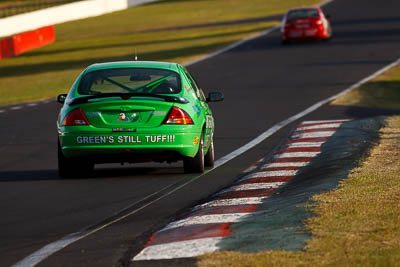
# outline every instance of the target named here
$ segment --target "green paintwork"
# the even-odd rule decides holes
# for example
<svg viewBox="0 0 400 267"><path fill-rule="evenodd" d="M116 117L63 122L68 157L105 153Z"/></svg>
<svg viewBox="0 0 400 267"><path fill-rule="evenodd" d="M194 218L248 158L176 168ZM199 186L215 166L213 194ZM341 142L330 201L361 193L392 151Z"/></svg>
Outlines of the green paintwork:
<svg viewBox="0 0 400 267"><path fill-rule="evenodd" d="M88 160L103 155L107 158L110 154L110 162L116 161L120 162L131 161L131 154L139 155L143 153L155 155L172 152L181 159L185 157L193 157L197 154L199 147L199 142L193 142L204 133L204 154L208 151L213 137L214 129L214 122L211 111L200 88L190 83L192 79L184 67L175 63L151 62L131 61L133 62L114 62L91 65L79 75L69 92L64 104L61 109L57 123L60 147L63 154L66 158L83 158ZM185 98L189 103L168 102L162 99L148 97L134 96L126 100L116 97L110 97L98 99L84 103L72 105L67 104L75 99L87 96L79 94L78 89L81 79L85 74L95 71L122 68L144 68L163 69L175 72L179 75L181 82L181 89L179 93L170 95ZM163 123L173 106L180 108L190 116L194 123L193 125L167 125ZM68 113L77 108L81 108L90 124L82 126L63 126L62 122ZM125 119L119 119L122 112Z"/></svg>

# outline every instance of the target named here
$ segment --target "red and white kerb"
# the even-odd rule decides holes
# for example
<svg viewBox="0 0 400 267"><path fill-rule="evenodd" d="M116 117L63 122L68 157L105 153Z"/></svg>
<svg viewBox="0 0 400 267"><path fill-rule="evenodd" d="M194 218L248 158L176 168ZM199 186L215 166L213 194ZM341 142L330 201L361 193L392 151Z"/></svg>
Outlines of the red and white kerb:
<svg viewBox="0 0 400 267"><path fill-rule="evenodd" d="M210 202L194 207L188 216L180 220L172 222L162 229L152 235L142 251L132 259L133 261L146 260L154 260L193 257L219 250L218 243L232 232L230 226L234 223L252 219L252 215L256 215L256 209L261 203L294 177L299 169L307 165L311 159L321 153L321 147L337 130L346 120L328 120L324 121L304 121L296 129L289 140L273 156L271 160L259 168L257 172L252 173L263 160L262 159L245 171L247 175L242 178L229 188L217 193Z"/></svg>

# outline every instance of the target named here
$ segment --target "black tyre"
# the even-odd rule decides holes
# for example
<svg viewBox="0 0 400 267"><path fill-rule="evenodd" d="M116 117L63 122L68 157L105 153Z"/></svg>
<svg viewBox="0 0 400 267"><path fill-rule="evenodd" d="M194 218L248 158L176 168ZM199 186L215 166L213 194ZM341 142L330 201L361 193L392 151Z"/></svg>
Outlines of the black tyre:
<svg viewBox="0 0 400 267"><path fill-rule="evenodd" d="M81 160L71 159L66 158L62 152L59 144L58 146L58 167L59 177L62 178L76 178L85 176L90 175L93 170L94 166L94 164L90 162L85 162Z"/></svg>
<svg viewBox="0 0 400 267"><path fill-rule="evenodd" d="M203 134L202 134L199 141L199 148L197 153L195 157L194 158L188 157L187 156L184 160L184 172L187 173L200 173L204 172L205 167L204 156L203 148L204 144L203 139Z"/></svg>
<svg viewBox="0 0 400 267"><path fill-rule="evenodd" d="M204 158L204 161L205 167L214 167L214 149L213 140L211 140L211 144Z"/></svg>

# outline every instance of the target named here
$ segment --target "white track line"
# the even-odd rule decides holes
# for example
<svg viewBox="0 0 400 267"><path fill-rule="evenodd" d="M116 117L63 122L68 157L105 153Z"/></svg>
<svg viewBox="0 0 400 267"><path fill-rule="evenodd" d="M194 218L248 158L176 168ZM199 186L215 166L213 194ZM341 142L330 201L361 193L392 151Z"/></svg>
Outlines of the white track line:
<svg viewBox="0 0 400 267"><path fill-rule="evenodd" d="M193 210L203 209L204 208L211 207L228 206L247 205L257 205L262 203L263 199L268 198L266 197L249 197L247 198L240 198L226 199L214 200L204 204L196 206Z"/></svg>
<svg viewBox="0 0 400 267"><path fill-rule="evenodd" d="M199 58L192 61L190 61L184 64L185 66L189 66L200 62L219 55L224 53L237 47L245 43L258 38L262 36L265 36L276 30L280 29L281 25L280 25L273 27L262 32L251 36L226 47L213 53L209 54ZM334 1L335 0L327 0L319 4L315 5L321 7L330 3Z"/></svg>
<svg viewBox="0 0 400 267"><path fill-rule="evenodd" d="M337 123L341 123L349 121L348 119L345 119L341 120L322 120L308 121L304 121L303 120L302 125L311 124L321 123L325 123L329 124L330 123L334 124Z"/></svg>
<svg viewBox="0 0 400 267"><path fill-rule="evenodd" d="M242 172L245 173L249 173L255 170L255 168L256 170L258 166L256 165L254 165L247 168L247 169Z"/></svg>
<svg viewBox="0 0 400 267"><path fill-rule="evenodd" d="M296 143L291 143L284 146L283 147L288 149L289 148L304 148L317 147L321 147L324 142L300 142Z"/></svg>
<svg viewBox="0 0 400 267"><path fill-rule="evenodd" d="M338 128L344 123L336 123L334 124L322 124L310 126L305 126L297 128L296 131L300 131L316 129L327 128Z"/></svg>
<svg viewBox="0 0 400 267"><path fill-rule="evenodd" d="M287 184L284 182L272 182L270 183L257 183L245 184L231 187L221 191L216 194L216 196L229 192L241 191L246 190L252 190L265 189L269 189L278 188L284 184Z"/></svg>
<svg viewBox="0 0 400 267"><path fill-rule="evenodd" d="M285 153L275 154L273 157L273 159L287 158L302 157L314 157L319 154L321 153L319 152L289 152Z"/></svg>
<svg viewBox="0 0 400 267"><path fill-rule="evenodd" d="M220 166L259 144L282 128L291 123L313 112L322 106L351 91L359 87L363 84L378 76L384 72L400 64L400 57L399 59L379 70L370 75L349 87L341 92L330 97L324 100L320 101L297 114L285 120L278 123L245 145L226 155L219 159L215 163L215 168ZM342 119L337 121L343 121ZM328 122L326 121L320 121L323 122Z"/></svg>
<svg viewBox="0 0 400 267"><path fill-rule="evenodd" d="M293 136L292 134L292 138L297 139L309 138L324 137L329 137L333 135L336 131L321 131L317 132L309 132L303 133L305 132L295 133Z"/></svg>
<svg viewBox="0 0 400 267"><path fill-rule="evenodd" d="M273 168L282 167L302 167L307 165L309 163L307 162L287 162L283 163L268 163L262 166L261 169Z"/></svg>
<svg viewBox="0 0 400 267"><path fill-rule="evenodd" d="M253 212L249 213L239 213L217 214L211 214L199 216L196 216L188 217L184 219L177 221L175 221L169 224L165 227L157 232L157 233L176 228L181 227L192 225L205 224L228 223L232 223L242 221L244 217L247 217L252 216L256 214L256 212Z"/></svg>
<svg viewBox="0 0 400 267"><path fill-rule="evenodd" d="M178 258L193 257L201 255L205 253L210 253L219 250L218 244L224 237L216 237L214 238L205 238L193 240L175 242L155 245L152 245L145 248L138 254L133 258L134 261L145 260L154 260L169 259Z"/></svg>
<svg viewBox="0 0 400 267"><path fill-rule="evenodd" d="M285 120L278 123L245 145L215 161L215 167L202 174L193 179L172 191L149 203L147 206L169 195L211 171L216 168L224 164L254 147L287 125L303 117L316 110L322 106L351 91L386 71L394 67L400 63L400 58L394 62L379 70L367 77L354 84L350 87L337 94L332 96L313 105L299 113ZM91 234L100 230L109 225L109 224L103 225L89 232L85 231L78 232L67 236L48 245L34 252L25 258L13 265L13 267L17 267L34 266L53 254L65 247ZM136 210L128 215L117 219L110 224L114 223L132 214L138 212ZM265 35L271 32L277 28L264 32ZM248 40L244 41L241 41L241 44L247 42ZM196 62L194 60L190 65ZM331 2L330 0L325 3Z"/></svg>
<svg viewBox="0 0 400 267"><path fill-rule="evenodd" d="M266 177L293 176L295 175L297 171L295 170L279 170L275 171L262 171L254 173L247 175L239 180L239 182L255 178Z"/></svg>

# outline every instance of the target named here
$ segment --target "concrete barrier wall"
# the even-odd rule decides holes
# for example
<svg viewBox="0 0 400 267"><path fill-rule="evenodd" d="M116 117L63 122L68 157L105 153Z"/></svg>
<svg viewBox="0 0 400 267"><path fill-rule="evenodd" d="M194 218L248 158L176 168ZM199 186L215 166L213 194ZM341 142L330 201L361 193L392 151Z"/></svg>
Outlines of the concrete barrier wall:
<svg viewBox="0 0 400 267"><path fill-rule="evenodd" d="M87 0L45 9L0 19L0 37L5 37L24 32L33 30L47 26L90 17L97 16L129 8L130 7L147 3L159 1L160 0Z"/></svg>
<svg viewBox="0 0 400 267"><path fill-rule="evenodd" d="M0 41L0 58L12 57L17 56L23 53L43 46L54 42L55 38L54 26L47 26L35 30L29 31L9 37Z"/></svg>

